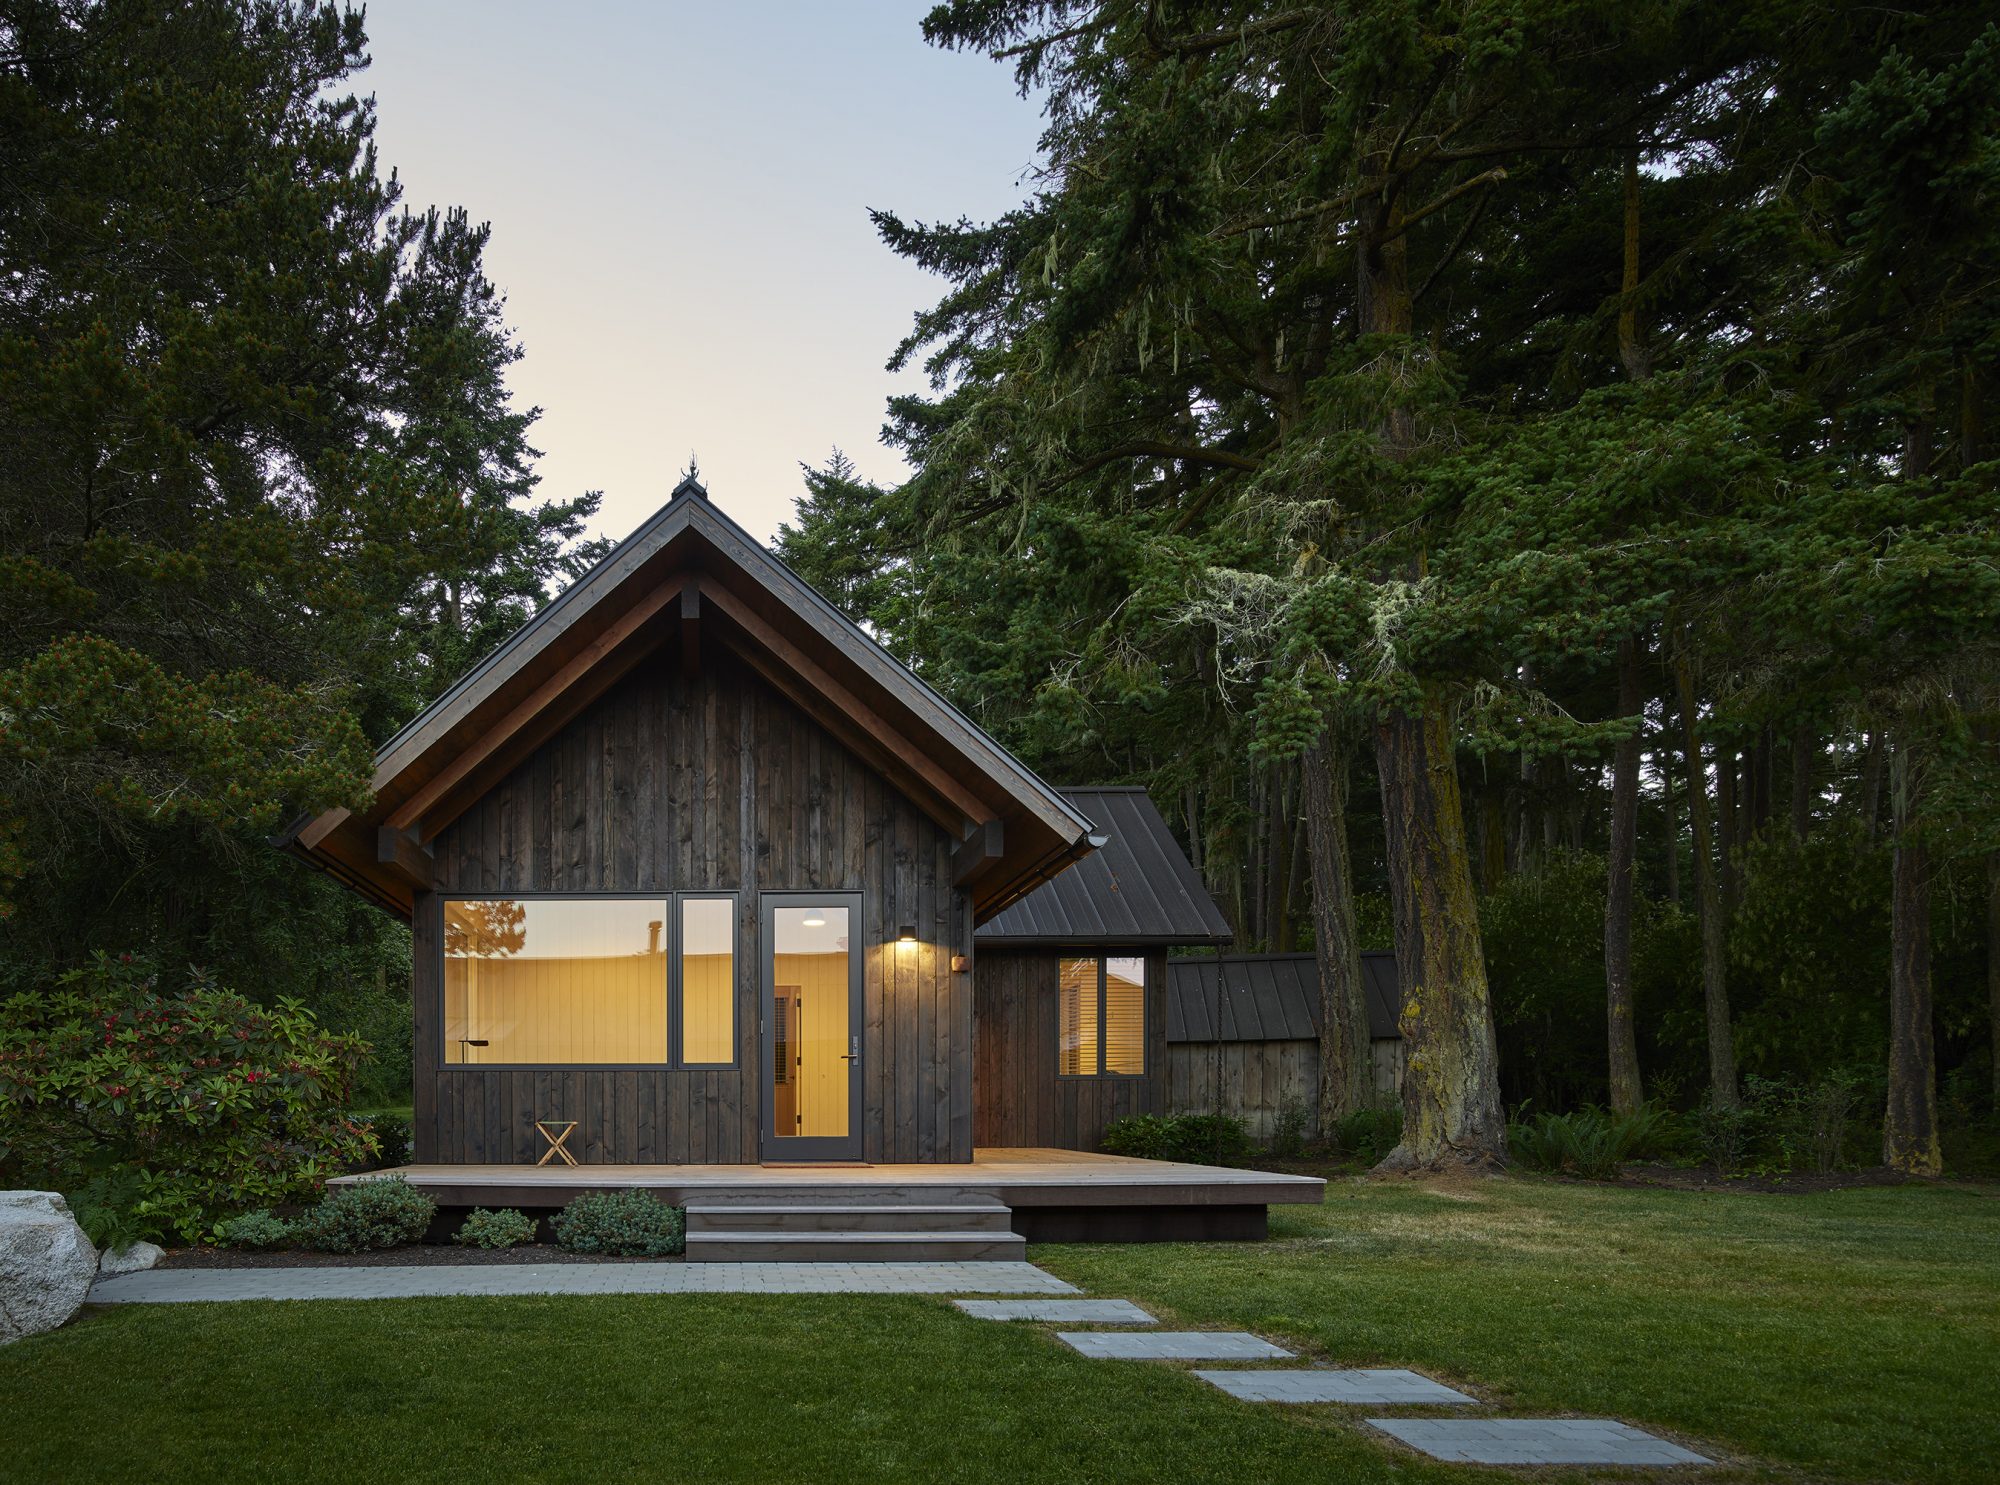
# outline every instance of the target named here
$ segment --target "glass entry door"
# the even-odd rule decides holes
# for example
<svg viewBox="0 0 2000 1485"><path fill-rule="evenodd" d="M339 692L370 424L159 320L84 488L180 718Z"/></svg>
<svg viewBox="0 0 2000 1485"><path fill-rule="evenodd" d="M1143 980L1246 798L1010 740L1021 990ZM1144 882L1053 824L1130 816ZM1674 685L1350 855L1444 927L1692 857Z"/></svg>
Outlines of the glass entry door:
<svg viewBox="0 0 2000 1485"><path fill-rule="evenodd" d="M859 893L767 893L762 897L763 941L762 1028L765 1116L762 1149L766 1161L862 1159L862 956L858 936L861 917Z"/></svg>

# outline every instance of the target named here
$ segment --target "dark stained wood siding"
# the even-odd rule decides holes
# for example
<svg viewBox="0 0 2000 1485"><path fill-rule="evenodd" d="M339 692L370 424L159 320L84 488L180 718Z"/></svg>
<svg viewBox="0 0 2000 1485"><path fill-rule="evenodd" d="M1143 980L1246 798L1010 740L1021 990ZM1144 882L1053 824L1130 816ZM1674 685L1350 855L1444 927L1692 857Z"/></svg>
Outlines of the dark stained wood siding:
<svg viewBox="0 0 2000 1485"><path fill-rule="evenodd" d="M1168 1064L1164 1009L1166 961L1163 951L1146 954L1146 1071L1143 1077L1063 1078L1057 1075L1058 972L1061 958L1092 951L1047 949L1009 951L981 948L974 967L975 1143L981 1147L1014 1146L1096 1150L1106 1125L1119 1116L1166 1111Z"/></svg>
<svg viewBox="0 0 2000 1485"><path fill-rule="evenodd" d="M415 917L415 1159L421 1162L533 1162L543 1149L535 1118L577 1119L570 1145L587 1163L755 1163L759 1158L759 892L821 889L863 892L864 1018L863 1140L869 1161L967 1161L973 1156L972 976L949 970L952 954L970 954L970 914L950 883L950 838L883 778L740 662L717 650L690 679L663 652L641 665L441 833L434 843L440 891L419 900ZM726 1070L445 1068L439 1066L441 895L514 891L659 892L714 889L738 891L738 1067ZM916 924L920 943L899 948L894 942L900 924Z"/></svg>

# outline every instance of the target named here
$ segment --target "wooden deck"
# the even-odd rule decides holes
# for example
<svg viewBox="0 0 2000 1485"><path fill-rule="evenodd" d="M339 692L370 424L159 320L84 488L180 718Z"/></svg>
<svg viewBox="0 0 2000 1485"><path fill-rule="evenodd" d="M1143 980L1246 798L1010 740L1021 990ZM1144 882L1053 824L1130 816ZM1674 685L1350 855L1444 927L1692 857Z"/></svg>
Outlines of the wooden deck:
<svg viewBox="0 0 2000 1485"><path fill-rule="evenodd" d="M1318 1204L1324 1197L1320 1178L1053 1149L991 1148L977 1150L972 1162L857 1165L721 1165L599 1164L574 1167L482 1164L402 1166L393 1170L336 1178L336 1185L394 1174L428 1190L442 1206L558 1207L583 1190L646 1188L670 1203L764 1200L831 1200L862 1196L991 1198L1020 1211L1080 1213L1095 1209L1124 1209L1127 1217L1164 1216L1164 1209L1258 1209L1274 1204Z"/></svg>

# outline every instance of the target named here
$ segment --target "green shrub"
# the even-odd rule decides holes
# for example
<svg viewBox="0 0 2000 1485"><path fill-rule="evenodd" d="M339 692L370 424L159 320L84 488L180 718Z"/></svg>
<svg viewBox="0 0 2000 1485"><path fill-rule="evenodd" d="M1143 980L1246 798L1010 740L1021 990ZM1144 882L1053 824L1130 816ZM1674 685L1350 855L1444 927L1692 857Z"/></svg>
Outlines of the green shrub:
<svg viewBox="0 0 2000 1485"><path fill-rule="evenodd" d="M398 1177L382 1177L330 1188L321 1202L297 1221L297 1234L307 1246L322 1252L351 1253L391 1248L420 1241L436 1214L436 1203L429 1194Z"/></svg>
<svg viewBox="0 0 2000 1485"><path fill-rule="evenodd" d="M145 1208L147 1183L140 1172L115 1169L98 1173L64 1196L76 1220L94 1245L101 1249L122 1250L139 1241L158 1241L168 1234L163 1216Z"/></svg>
<svg viewBox="0 0 2000 1485"><path fill-rule="evenodd" d="M356 1120L374 1135L377 1146L376 1163L383 1168L397 1167L409 1163L412 1131L410 1121L395 1113L373 1113L360 1116Z"/></svg>
<svg viewBox="0 0 2000 1485"><path fill-rule="evenodd" d="M1516 1162L1535 1168L1596 1180L1616 1180L1626 1162L1658 1152L1672 1117L1656 1105L1648 1105L1630 1114L1618 1115L1597 1107L1586 1107L1567 1114L1544 1113L1529 1121L1511 1123L1508 1132L1510 1154Z"/></svg>
<svg viewBox="0 0 2000 1485"><path fill-rule="evenodd" d="M456 1244L484 1249L503 1249L530 1243L535 1239L536 1222L518 1210L478 1208L469 1213L453 1240Z"/></svg>
<svg viewBox="0 0 2000 1485"><path fill-rule="evenodd" d="M1356 1110L1336 1121L1329 1132L1329 1141L1337 1152L1348 1159L1371 1166L1385 1158L1401 1141L1403 1119L1400 1107L1391 1106Z"/></svg>
<svg viewBox="0 0 2000 1485"><path fill-rule="evenodd" d="M259 1209L223 1221L213 1230L216 1242L228 1247L255 1250L279 1249L291 1246L296 1238L292 1225L267 1210Z"/></svg>
<svg viewBox="0 0 2000 1485"><path fill-rule="evenodd" d="M589 1192L574 1199L551 1223L559 1246L578 1253L624 1256L660 1257L681 1253L685 1246L685 1214L641 1190Z"/></svg>
<svg viewBox="0 0 2000 1485"><path fill-rule="evenodd" d="M1241 1120L1221 1114L1131 1115L1109 1122L1100 1145L1107 1153L1188 1163L1230 1165L1246 1163L1253 1146Z"/></svg>
<svg viewBox="0 0 2000 1485"><path fill-rule="evenodd" d="M1287 1095L1281 1099L1275 1117L1271 1150L1276 1157L1294 1160L1304 1154L1305 1147L1305 1130L1308 1112L1306 1104L1295 1096Z"/></svg>
<svg viewBox="0 0 2000 1485"><path fill-rule="evenodd" d="M98 1177L131 1179L137 1194L124 1209L130 1218L192 1239L247 1201L272 1205L308 1195L328 1176L363 1162L374 1150L368 1133L343 1113L364 1045L355 1038L330 1035L295 1000L264 1009L192 972L185 986L163 991L142 961L99 955L89 967L63 975L54 986L0 1000L0 1161L12 1181L67 1189Z"/></svg>

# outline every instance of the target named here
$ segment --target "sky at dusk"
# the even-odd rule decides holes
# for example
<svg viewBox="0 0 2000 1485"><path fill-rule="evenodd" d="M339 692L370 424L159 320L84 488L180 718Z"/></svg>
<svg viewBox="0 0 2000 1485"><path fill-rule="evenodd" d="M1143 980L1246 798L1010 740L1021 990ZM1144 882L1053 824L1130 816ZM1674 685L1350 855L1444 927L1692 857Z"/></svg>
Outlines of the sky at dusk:
<svg viewBox="0 0 2000 1485"><path fill-rule="evenodd" d="M922 386L920 371L891 376L883 366L917 310L933 304L943 285L893 256L876 238L866 212L876 206L921 219L993 216L1022 200L1040 123L1035 105L1017 98L1007 65L927 47L918 30L929 0L701 5L584 0L559 6L499 0L370 0L366 17L373 63L355 84L378 99L381 161L399 172L412 207L460 205L494 229L486 261L526 355L510 378L518 401L544 410L534 433L544 498L603 490L597 533L622 538L665 500L692 453L716 502L760 539L769 539L801 490L799 463L821 463L836 444L878 480L901 479L902 462L878 441L888 395Z"/></svg>

